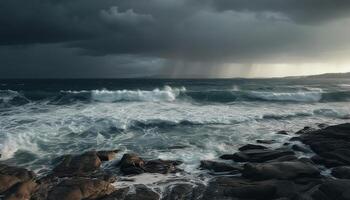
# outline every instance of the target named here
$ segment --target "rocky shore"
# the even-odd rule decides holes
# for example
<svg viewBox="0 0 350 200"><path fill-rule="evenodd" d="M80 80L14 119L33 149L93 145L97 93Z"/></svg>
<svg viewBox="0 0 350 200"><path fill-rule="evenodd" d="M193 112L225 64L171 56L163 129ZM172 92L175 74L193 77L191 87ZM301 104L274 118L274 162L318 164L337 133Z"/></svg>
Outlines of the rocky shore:
<svg viewBox="0 0 350 200"><path fill-rule="evenodd" d="M324 127L317 130L307 127L295 133L290 142L282 144L276 149L268 145L275 141L260 141L240 147L238 152L221 156L216 160L203 160L200 164L200 169L207 173L209 178L202 182L196 182L186 178L187 173L181 170L182 161L155 159L157 160L146 160L133 153L124 154L120 160L115 158L119 150L85 152L81 154L61 156L55 160L56 166L47 174L39 176L29 170L0 163L0 199L9 200L119 200L238 200L272 199L288 200L350 200L350 124L342 124L334 126ZM155 183L163 187L152 187L146 184L135 182L133 178L144 174L175 175L171 178ZM124 181L131 184L123 186L117 183ZM285 131L276 133L286 135Z"/></svg>

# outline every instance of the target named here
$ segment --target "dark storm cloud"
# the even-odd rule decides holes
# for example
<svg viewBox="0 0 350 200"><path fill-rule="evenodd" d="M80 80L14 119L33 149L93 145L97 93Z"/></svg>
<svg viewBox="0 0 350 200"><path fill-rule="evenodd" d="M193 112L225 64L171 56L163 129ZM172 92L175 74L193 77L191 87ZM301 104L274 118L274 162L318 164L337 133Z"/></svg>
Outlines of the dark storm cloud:
<svg viewBox="0 0 350 200"><path fill-rule="evenodd" d="M55 52L41 63L40 56L30 60L30 68L34 69L40 65L48 65L50 60L57 60L65 49L71 54L69 63L60 63L69 66L83 64L91 71L100 71L98 66L104 59L109 60L108 65L120 70L124 75L129 67L134 74L136 64L148 69L139 70L151 71L152 66L163 64L178 66L182 69L186 68L186 63L193 66L200 66L199 62L204 62L208 64L230 62L238 63L301 62L318 60L326 54L341 49L350 49L345 41L350 30L347 21L342 24L330 24L350 16L350 1L344 0L190 0L0 0L0 46L1 54L2 68L22 65L4 52L14 52L7 49L11 46L18 48L32 48L35 44L35 55L47 56L44 51L51 45L50 51ZM81 67L72 67L72 69L65 68L60 71L69 70L77 74ZM111 64L110 60L113 56L117 57ZM168 62L158 62L159 58ZM125 59L132 64L125 64ZM131 61L130 57L139 61ZM123 60L121 65L118 59ZM149 62L145 64L144 58Z"/></svg>
<svg viewBox="0 0 350 200"><path fill-rule="evenodd" d="M289 17L294 20L298 23L320 23L342 17L348 17L350 14L350 1L346 0L260 0L256 1L248 0L212 0L212 5L216 8L220 10L250 11L253 12L278 12L283 14Z"/></svg>

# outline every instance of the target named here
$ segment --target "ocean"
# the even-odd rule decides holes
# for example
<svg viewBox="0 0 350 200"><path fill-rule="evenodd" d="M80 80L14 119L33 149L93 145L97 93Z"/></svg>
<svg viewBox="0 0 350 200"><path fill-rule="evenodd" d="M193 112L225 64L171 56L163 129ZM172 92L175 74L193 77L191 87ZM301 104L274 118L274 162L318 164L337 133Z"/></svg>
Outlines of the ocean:
<svg viewBox="0 0 350 200"><path fill-rule="evenodd" d="M31 169L40 174L52 169L54 159L64 154L79 153L89 150L121 149L120 157L124 152L135 152L148 159L159 158L163 159L180 160L185 163L179 167L194 174L198 169L200 160L215 159L223 154L236 152L239 146L249 143L254 143L256 139L275 140L281 142L287 141L292 135L280 135L274 133L283 130L293 133L306 126L316 127L325 124L329 125L350 122L350 79L295 78L279 79L231 79L211 80L130 79L40 80L0 80L0 154L3 162Z"/></svg>

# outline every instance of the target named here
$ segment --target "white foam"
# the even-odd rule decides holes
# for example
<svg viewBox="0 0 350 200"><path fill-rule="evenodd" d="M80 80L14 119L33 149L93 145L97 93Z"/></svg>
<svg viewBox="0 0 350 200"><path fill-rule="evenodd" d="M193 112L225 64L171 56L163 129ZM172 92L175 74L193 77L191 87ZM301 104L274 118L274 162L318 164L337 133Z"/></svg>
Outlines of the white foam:
<svg viewBox="0 0 350 200"><path fill-rule="evenodd" d="M314 114L320 115L333 118L346 119L350 119L350 115L347 111L341 110L332 109L326 108L320 108L322 109L318 109L314 110Z"/></svg>
<svg viewBox="0 0 350 200"><path fill-rule="evenodd" d="M180 88L173 88L169 86L166 86L162 89L155 89L151 91L141 90L118 90L114 91L106 90L93 90L92 93L92 99L97 101L104 102L128 101L148 101L152 102L167 101L174 101L178 95L186 90L184 87Z"/></svg>
<svg viewBox="0 0 350 200"><path fill-rule="evenodd" d="M27 134L19 134L15 135L11 134L12 135L8 134L6 138L0 146L1 159L5 160L13 157L17 151L22 150L34 153L38 153L38 148L36 143L31 141L31 135Z"/></svg>
<svg viewBox="0 0 350 200"><path fill-rule="evenodd" d="M249 93L257 98L264 99L262 100L282 101L286 101L305 102L317 102L321 100L322 98L322 92L320 91L304 92L306 91L295 92L291 92L289 93L285 92L281 93L271 92L259 92L253 91Z"/></svg>
<svg viewBox="0 0 350 200"><path fill-rule="evenodd" d="M20 95L17 91L9 90L0 90L0 100L4 102L5 103L7 103L17 96L21 96Z"/></svg>
<svg viewBox="0 0 350 200"><path fill-rule="evenodd" d="M285 105L280 103L250 102L243 102L228 104L194 104L188 101L163 101L162 103L150 101L121 101L111 103L71 104L65 106L40 103L28 104L14 108L4 110L0 112L0 151L3 155L3 159L12 158L17 150L26 150L47 162L55 156L70 153L77 153L91 148L98 149L111 149L124 148L144 155L148 158L178 159L184 161L183 168L187 171L194 171L198 166L200 160L216 158L222 154L231 153L241 145L259 139L271 139L265 134L269 132L273 133L279 130L287 130L296 131L307 125L318 123L336 124L350 120L328 117L317 114L308 117L308 113L313 114L316 109L336 108L346 113L350 113L350 108L348 102L335 102ZM183 121L187 121L196 124L203 124L203 126L186 126L179 128L172 128L165 131L156 128L134 129L127 128L136 121L147 124L162 123L176 124ZM279 120L262 118L267 115L290 116L294 117ZM166 148L182 144L184 148L174 149ZM35 170L39 166L31 165ZM120 133L117 129L123 129Z"/></svg>
<svg viewBox="0 0 350 200"><path fill-rule="evenodd" d="M350 84L340 84L337 86L344 88L350 88Z"/></svg>

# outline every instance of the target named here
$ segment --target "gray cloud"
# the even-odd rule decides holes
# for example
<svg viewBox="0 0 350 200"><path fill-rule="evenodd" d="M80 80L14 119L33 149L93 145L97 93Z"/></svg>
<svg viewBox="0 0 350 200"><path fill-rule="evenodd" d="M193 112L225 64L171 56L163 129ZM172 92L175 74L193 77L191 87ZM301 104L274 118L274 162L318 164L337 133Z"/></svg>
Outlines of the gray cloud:
<svg viewBox="0 0 350 200"><path fill-rule="evenodd" d="M214 7L220 10L248 11L255 12L277 12L285 15L296 21L298 23L320 23L331 20L339 18L346 17L350 16L350 1L344 0L280 0L262 0L256 1L248 0L212 0L211 2Z"/></svg>
<svg viewBox="0 0 350 200"><path fill-rule="evenodd" d="M174 73L178 71L194 73L198 70L198 66L204 66L207 71L214 71L209 66L217 66L227 63L247 64L262 63L282 63L325 62L346 55L350 48L348 43L350 6L350 2L345 0L241 0L150 0L146 1L136 0L45 0L1 0L0 5L0 43L2 74L22 67L24 72L29 68L39 70L44 75L55 69L59 72L69 71L75 76L84 66L89 70L83 70L87 77L97 71L101 71L100 66L105 66L105 70L115 71L114 76L129 76L143 74L153 74L162 67L161 73ZM15 60L14 55L23 57L26 50L31 49L33 59L26 58L30 66ZM61 57L69 56L69 60L57 62ZM72 67L59 67L59 65ZM49 57L46 52L51 52Z"/></svg>

